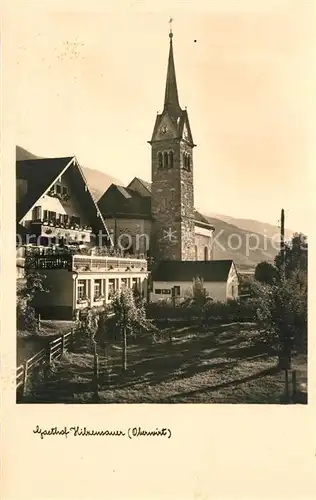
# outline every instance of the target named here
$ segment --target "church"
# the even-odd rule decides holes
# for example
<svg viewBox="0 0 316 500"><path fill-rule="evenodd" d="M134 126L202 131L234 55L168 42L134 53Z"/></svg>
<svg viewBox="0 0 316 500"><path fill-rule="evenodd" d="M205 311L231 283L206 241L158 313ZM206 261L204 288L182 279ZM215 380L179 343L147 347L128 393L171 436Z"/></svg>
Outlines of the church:
<svg viewBox="0 0 316 500"><path fill-rule="evenodd" d="M114 241L134 254L139 253L151 257L154 262L169 261L206 261L213 260L213 240L214 228L203 215L194 208L194 186L193 177L194 173L193 150L195 146L189 121L187 110L180 108L173 51L173 32L169 32L169 53L165 88L164 107L162 113L157 115L149 144L151 148L151 182L147 182L135 177L126 187L112 184L99 200L98 205L108 229Z"/></svg>

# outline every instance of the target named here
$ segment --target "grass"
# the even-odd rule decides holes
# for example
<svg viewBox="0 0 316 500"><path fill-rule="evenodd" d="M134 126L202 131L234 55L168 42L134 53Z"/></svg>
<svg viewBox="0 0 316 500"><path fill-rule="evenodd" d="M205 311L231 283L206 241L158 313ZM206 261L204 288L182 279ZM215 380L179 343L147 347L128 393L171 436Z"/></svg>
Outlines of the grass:
<svg viewBox="0 0 316 500"><path fill-rule="evenodd" d="M108 352L99 351L100 371L98 398L96 400L92 383L93 373L93 356L87 352L87 346L77 347L75 353L68 353L55 364L48 380L27 402L100 403L281 403L284 386L284 374L276 368L277 359L260 340L259 333L254 324L233 323L210 328L204 331L197 327L174 328L164 332L161 340L154 344L142 339L139 343L129 341L128 354L128 370L123 375L121 368L121 350L119 345L112 345ZM295 358L294 367L300 369L300 381L307 382L307 357L302 355ZM172 335L172 345L168 339Z"/></svg>
<svg viewBox="0 0 316 500"><path fill-rule="evenodd" d="M69 331L73 325L73 321L63 321L41 320L41 329L37 334L27 331L17 331L17 367L31 357L39 351L47 346L49 342Z"/></svg>

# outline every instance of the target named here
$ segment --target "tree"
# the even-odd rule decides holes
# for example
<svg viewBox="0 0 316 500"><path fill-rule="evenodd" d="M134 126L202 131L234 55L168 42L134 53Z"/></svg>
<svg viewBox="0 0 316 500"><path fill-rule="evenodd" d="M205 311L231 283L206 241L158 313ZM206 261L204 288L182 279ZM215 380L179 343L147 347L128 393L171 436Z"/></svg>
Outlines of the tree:
<svg viewBox="0 0 316 500"><path fill-rule="evenodd" d="M204 288L204 284L202 279L198 277L195 277L193 281L193 300L194 302L197 307L201 307L205 304L207 297L206 289Z"/></svg>
<svg viewBox="0 0 316 500"><path fill-rule="evenodd" d="M285 243L285 273L286 277L290 277L292 273L296 272L298 269L302 271L307 272L308 257L308 248L307 237L301 233L297 233L293 235L291 242ZM279 253L275 258L275 266L279 273L281 272L282 264L282 256L280 251Z"/></svg>
<svg viewBox="0 0 316 500"><path fill-rule="evenodd" d="M124 286L119 290L115 291L113 295L112 304L115 317L115 322L121 333L122 349L122 369L124 373L127 369L127 340L128 334L132 333L135 329L140 328L145 329L147 332L156 330L150 321L146 317L145 305L143 301L136 304L133 292L134 291Z"/></svg>
<svg viewBox="0 0 316 500"><path fill-rule="evenodd" d="M278 272L276 267L270 263L266 261L264 261L259 263L256 267L254 276L256 280L262 283L272 285L277 278L278 276Z"/></svg>
<svg viewBox="0 0 316 500"><path fill-rule="evenodd" d="M257 316L265 328L267 333L266 341L273 347L277 349L280 361L283 359L287 361L286 365L290 367L291 359L291 352L294 347L301 349L302 347L306 348L307 342L307 274L303 271L297 268L292 274L290 278L281 281L271 286L262 287L260 300L258 301Z"/></svg>
<svg viewBox="0 0 316 500"><path fill-rule="evenodd" d="M38 293L46 293L49 291L44 286L45 275L26 269L25 274L25 279L22 285L18 286L17 291L17 323L18 329L31 331L37 334L38 330L38 323L35 316L35 310L33 306L34 299Z"/></svg>

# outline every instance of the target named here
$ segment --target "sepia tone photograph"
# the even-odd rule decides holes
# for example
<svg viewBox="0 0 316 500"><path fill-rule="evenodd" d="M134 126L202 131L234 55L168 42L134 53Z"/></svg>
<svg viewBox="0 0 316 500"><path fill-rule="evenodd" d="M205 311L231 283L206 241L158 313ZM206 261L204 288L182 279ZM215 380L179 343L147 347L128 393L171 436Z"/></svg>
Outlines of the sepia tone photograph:
<svg viewBox="0 0 316 500"><path fill-rule="evenodd" d="M130 13L81 11L39 13L30 24L17 15L13 57L18 88L15 113L16 141L16 402L20 404L113 404L126 403L273 404L307 404L307 297L308 223L303 195L309 185L307 175L311 85L307 69L312 60L312 35L307 11L298 3L269 9L245 10L235 4L231 9L219 8L205 14Z"/></svg>

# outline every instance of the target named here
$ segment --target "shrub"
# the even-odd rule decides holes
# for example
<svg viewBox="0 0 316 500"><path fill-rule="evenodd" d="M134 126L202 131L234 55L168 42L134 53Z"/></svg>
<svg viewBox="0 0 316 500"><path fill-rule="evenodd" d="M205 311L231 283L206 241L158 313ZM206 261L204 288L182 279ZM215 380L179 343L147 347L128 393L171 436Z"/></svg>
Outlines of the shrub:
<svg viewBox="0 0 316 500"><path fill-rule="evenodd" d="M31 271L27 271L23 283L18 283L17 290L17 326L18 330L26 330L34 333L38 333L38 323L33 305L32 306L35 296L39 293L47 293L48 291L43 284L47 276Z"/></svg>

